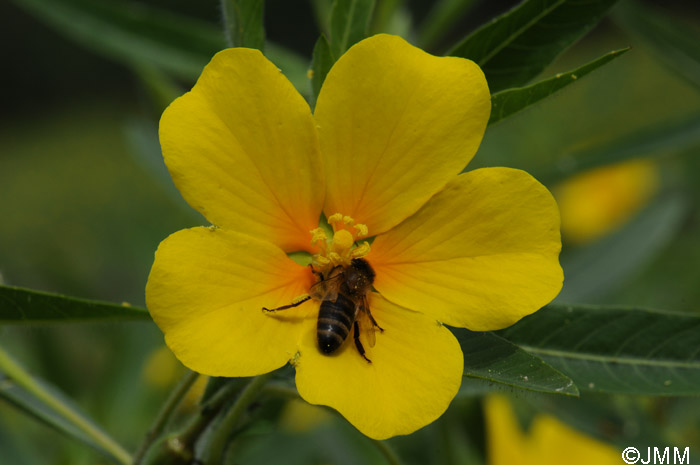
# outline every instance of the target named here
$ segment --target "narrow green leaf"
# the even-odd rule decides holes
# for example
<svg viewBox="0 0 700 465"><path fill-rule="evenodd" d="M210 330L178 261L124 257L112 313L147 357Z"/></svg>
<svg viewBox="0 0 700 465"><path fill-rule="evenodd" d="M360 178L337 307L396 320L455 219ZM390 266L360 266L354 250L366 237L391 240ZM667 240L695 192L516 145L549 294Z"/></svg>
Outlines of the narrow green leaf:
<svg viewBox="0 0 700 465"><path fill-rule="evenodd" d="M481 67L485 74L492 93L508 88L523 85L536 76L562 52L595 26L617 0L525 0L521 4L478 29L453 48L448 54L473 60Z"/></svg>
<svg viewBox="0 0 700 465"><path fill-rule="evenodd" d="M194 81L214 54L227 47L225 37L220 27L138 2L105 0L98 2L87 0L12 0L18 5L54 29L85 47L130 67L156 67L186 80ZM307 61L297 54L278 45L267 43L266 56L277 65L303 95L308 95L308 83L306 77Z"/></svg>
<svg viewBox="0 0 700 465"><path fill-rule="evenodd" d="M547 364L541 359L526 352L515 345L490 332L473 332L463 329L452 329L461 345L465 360L464 377L472 379L481 380L526 390L576 396L578 395L578 390L572 380ZM464 389L468 391L471 384L465 380Z"/></svg>
<svg viewBox="0 0 700 465"><path fill-rule="evenodd" d="M509 328L497 333L534 355L540 357L572 379L580 389L605 392L667 396L700 395L700 315L616 307L551 304Z"/></svg>
<svg viewBox="0 0 700 465"><path fill-rule="evenodd" d="M366 37L375 4L375 0L335 0L331 9L329 46L332 56L338 58L348 49L353 45Z"/></svg>
<svg viewBox="0 0 700 465"><path fill-rule="evenodd" d="M319 93L326 76L330 70L335 60L330 50L330 46L324 35L321 35L316 43L313 51L311 67L311 94L310 103L312 108L314 107Z"/></svg>
<svg viewBox="0 0 700 465"><path fill-rule="evenodd" d="M0 347L0 392L0 396L51 427L92 447L117 463L128 465L132 462L128 452L116 442L75 406L71 400L54 387L33 377L16 361Z"/></svg>
<svg viewBox="0 0 700 465"><path fill-rule="evenodd" d="M221 5L224 19L226 35L229 46L234 47L248 47L263 50L265 43L265 34L263 21L264 5L264 0L221 0Z"/></svg>
<svg viewBox="0 0 700 465"><path fill-rule="evenodd" d="M676 153L700 146L700 114L693 114L676 120L644 128L622 136L610 142L562 155L560 163L551 163L549 170L538 171L537 178L548 186L577 173L586 171L601 166L650 155Z"/></svg>
<svg viewBox="0 0 700 465"><path fill-rule="evenodd" d="M425 19L421 24L417 34L418 42L422 48L429 48L437 44L465 14L471 10L476 4L476 0L441 0L436 2L428 13Z"/></svg>
<svg viewBox="0 0 700 465"><path fill-rule="evenodd" d="M0 399L4 399L28 415L67 436L75 439L97 450L101 450L99 446L73 424L38 400L33 396L10 379L5 378L0 372ZM42 387L52 392L52 395L60 398L62 402L66 403L70 402L67 397L54 388L42 383ZM73 410L78 408L72 405Z"/></svg>
<svg viewBox="0 0 700 465"><path fill-rule="evenodd" d="M561 261L566 278L563 288L557 300L565 302L590 302L603 296L626 282L641 270L669 244L679 231L688 212L688 204L682 195L663 195L652 202L626 225L620 229L589 245L562 256Z"/></svg>
<svg viewBox="0 0 700 465"><path fill-rule="evenodd" d="M0 286L0 324L26 324L71 322L126 321L134 320L149 321L150 316L147 310L125 304L120 305L106 302L94 301L69 297L43 292L8 286Z"/></svg>
<svg viewBox="0 0 700 465"><path fill-rule="evenodd" d="M564 88L603 65L627 52L630 48L626 48L610 52L587 64L570 71L558 74L553 77L525 87L509 89L495 93L492 97L492 110L489 125L496 123L540 101Z"/></svg>
<svg viewBox="0 0 700 465"><path fill-rule="evenodd" d="M641 2L626 2L622 8L616 9L613 19L626 31L649 47L656 57L663 62L672 70L695 86L700 88L700 40L700 28L678 18L672 17L661 10Z"/></svg>
<svg viewBox="0 0 700 465"><path fill-rule="evenodd" d="M69 0L14 0L16 4L68 37L86 47L125 64L141 63L162 68L180 77L193 80L200 74L203 67L215 52L225 47L224 35L209 24L175 15L167 11L132 2Z"/></svg>

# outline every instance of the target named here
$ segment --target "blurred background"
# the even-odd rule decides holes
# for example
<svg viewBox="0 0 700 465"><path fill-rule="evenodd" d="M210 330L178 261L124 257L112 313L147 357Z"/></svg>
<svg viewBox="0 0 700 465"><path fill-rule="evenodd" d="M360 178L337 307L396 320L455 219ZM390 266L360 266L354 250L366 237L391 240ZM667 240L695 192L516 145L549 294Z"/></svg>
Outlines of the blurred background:
<svg viewBox="0 0 700 465"><path fill-rule="evenodd" d="M209 56L203 52L224 44L218 1L63 1L17 0L0 3L4 44L1 50L3 102L0 111L0 283L82 297L144 306L144 287L157 244L174 231L206 222L186 205L169 179L158 150L157 121L168 101L190 88ZM564 249L561 257L566 279L560 302L621 304L686 312L700 312L700 7L697 2L620 2L610 16L542 73L544 78L576 67L614 49L632 46L632 50L549 99L489 128L479 151L468 170L485 165L524 168L555 192L561 207ZM136 447L168 391L184 370L162 346L162 335L153 324L127 323L115 325L58 325L43 327L0 327L0 342L33 372L64 391L130 450ZM584 404L516 393L521 419L546 411L622 448L625 440L645 434L667 442L700 447L700 402L686 399L650 400L587 395ZM368 463L383 463L380 455L359 433L332 415L292 404L280 410L278 424L241 446L240 463ZM407 463L463 463L453 457L480 460L486 450L483 411L474 397L460 395L446 417L411 437L393 441ZM96 453L36 422L0 399L0 464L62 464L105 463ZM305 72L319 31L315 17L324 12L323 1L294 2L268 0L265 19L270 55L300 90L308 94ZM479 25L516 4L512 1L475 1L436 30L423 27L424 19L434 13L430 2L406 1L383 27L438 55ZM150 66L147 57L137 62L98 40L84 39L102 23L92 20L116 8L127 18L156 16L174 42L182 41L183 56L162 55L165 62ZM630 404L652 406L650 416L637 419ZM600 167L600 160L630 157L634 160ZM183 24L193 31L178 38L177 29ZM297 454L278 455L289 449Z"/></svg>

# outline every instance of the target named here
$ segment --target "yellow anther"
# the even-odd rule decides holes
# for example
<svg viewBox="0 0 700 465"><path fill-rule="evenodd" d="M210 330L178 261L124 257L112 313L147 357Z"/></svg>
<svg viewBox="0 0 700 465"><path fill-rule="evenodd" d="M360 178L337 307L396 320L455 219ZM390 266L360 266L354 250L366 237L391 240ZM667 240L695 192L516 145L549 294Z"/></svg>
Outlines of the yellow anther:
<svg viewBox="0 0 700 465"><path fill-rule="evenodd" d="M366 225L364 224L356 224L354 226L357 232L356 235L357 238L366 237L368 234L368 229Z"/></svg>
<svg viewBox="0 0 700 465"><path fill-rule="evenodd" d="M331 215L327 220L329 224L333 225L333 226L335 230L335 224L341 222L343 219L343 215L339 213L334 213L336 214Z"/></svg>
<svg viewBox="0 0 700 465"><path fill-rule="evenodd" d="M354 220L352 217L348 216L344 216L343 218L343 222L348 226L351 227L354 225Z"/></svg>
<svg viewBox="0 0 700 465"><path fill-rule="evenodd" d="M360 244L357 247L351 251L351 257L354 258L361 258L369 254L370 250L370 246L368 242L364 242Z"/></svg>
<svg viewBox="0 0 700 465"><path fill-rule="evenodd" d="M325 231L321 228L317 228L310 231L310 232L312 236L311 243L315 245L315 244L320 243L325 243L327 240L327 236Z"/></svg>
<svg viewBox="0 0 700 465"><path fill-rule="evenodd" d="M339 230L334 233L333 240L333 249L337 252L341 254L350 249L354 243L354 239L352 235L349 231L345 230Z"/></svg>
<svg viewBox="0 0 700 465"><path fill-rule="evenodd" d="M326 256L320 255L316 255L315 257L314 255L314 260L317 264L321 266L325 266L331 263L331 262Z"/></svg>
<svg viewBox="0 0 700 465"><path fill-rule="evenodd" d="M332 252L328 254L328 258L329 260L334 266L339 264L342 260L340 255L336 252Z"/></svg>

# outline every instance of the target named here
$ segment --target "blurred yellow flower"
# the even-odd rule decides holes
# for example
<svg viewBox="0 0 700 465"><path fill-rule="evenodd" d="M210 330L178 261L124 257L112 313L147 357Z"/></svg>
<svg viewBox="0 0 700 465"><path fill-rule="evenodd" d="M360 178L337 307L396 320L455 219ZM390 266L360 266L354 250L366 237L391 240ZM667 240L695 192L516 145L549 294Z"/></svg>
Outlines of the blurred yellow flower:
<svg viewBox="0 0 700 465"><path fill-rule="evenodd" d="M177 381L183 376L186 370L169 349L165 346L160 346L151 352L144 364L142 370L142 375L147 385L156 390L164 390L174 386ZM183 399L180 407L184 409L191 409L196 406L204 392L209 377L203 376L199 376L193 385L192 385Z"/></svg>
<svg viewBox="0 0 700 465"><path fill-rule="evenodd" d="M499 395L492 395L485 399L488 465L618 465L622 463L621 452L609 445L575 430L553 417L546 415L539 415L534 418L527 433L523 431L507 398Z"/></svg>
<svg viewBox="0 0 700 465"><path fill-rule="evenodd" d="M329 421L331 417L328 411L321 407L309 404L301 400L293 399L288 402L282 412L280 419L280 426L283 430L294 433L301 433L309 431Z"/></svg>
<svg viewBox="0 0 700 465"><path fill-rule="evenodd" d="M160 346L152 351L144 363L142 370L142 375L147 385L157 390L162 390L171 387L185 372L184 368L180 362L175 358L170 350L165 346Z"/></svg>
<svg viewBox="0 0 700 465"><path fill-rule="evenodd" d="M257 50L231 49L220 52L209 63L191 92L173 102L160 119L160 138L164 157L172 178L185 199L216 227L182 230L165 239L158 248L146 289L147 306L171 350L188 368L213 376L255 376L293 362L298 392L308 403L332 406L367 436L379 439L410 433L436 419L445 411L461 384L464 360L458 341L443 324L480 330L505 328L549 302L561 289L559 215L552 195L525 171L494 167L460 174L478 148L490 115L490 94L482 71L470 60L429 55L395 36L377 35L354 45L332 68L323 85L314 114L284 75ZM260 310L300 302L317 281L341 278L355 260L365 260L374 273L368 306L383 332L353 329L354 313L338 317L346 338L332 354L316 341L320 296L288 311L265 313ZM291 260L286 253L301 251L313 254L313 270ZM334 229L330 235L318 226L323 212ZM360 298L348 311L365 314ZM371 246L359 239L375 236ZM364 344L367 360L357 353Z"/></svg>
<svg viewBox="0 0 700 465"><path fill-rule="evenodd" d="M561 215L561 228L564 239L571 242L580 244L593 241L611 232L624 224L646 204L658 188L658 168L655 163L647 159L637 159L592 170L573 177L554 188L553 192L559 204Z"/></svg>

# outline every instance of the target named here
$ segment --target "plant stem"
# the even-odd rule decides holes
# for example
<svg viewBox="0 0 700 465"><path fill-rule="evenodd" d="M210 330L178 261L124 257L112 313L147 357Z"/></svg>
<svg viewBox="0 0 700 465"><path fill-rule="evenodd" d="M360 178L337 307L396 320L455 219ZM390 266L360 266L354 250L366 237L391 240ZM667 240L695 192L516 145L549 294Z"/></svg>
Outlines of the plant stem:
<svg viewBox="0 0 700 465"><path fill-rule="evenodd" d="M379 450L385 458L387 462L391 465L402 465L401 461L395 451L391 448L387 442L378 440L372 440L375 445Z"/></svg>
<svg viewBox="0 0 700 465"><path fill-rule="evenodd" d="M237 425L241 417L251 403L257 396L262 388L273 373L267 373L253 378L241 392L235 402L222 420L210 444L210 450L211 452L209 462L211 464L219 464L224 453L230 436L233 430Z"/></svg>
<svg viewBox="0 0 700 465"><path fill-rule="evenodd" d="M153 443L162 433L166 426L174 411L194 383L199 378L199 373L188 371L173 390L162 407L149 431L148 431L144 440L139 447L134 456L133 465L139 465L148 449Z"/></svg>
<svg viewBox="0 0 700 465"><path fill-rule="evenodd" d="M115 460L124 465L131 465L131 456L124 448L72 408L57 398L40 384L0 347L0 370L20 386L33 395L60 416L73 425L97 444Z"/></svg>

